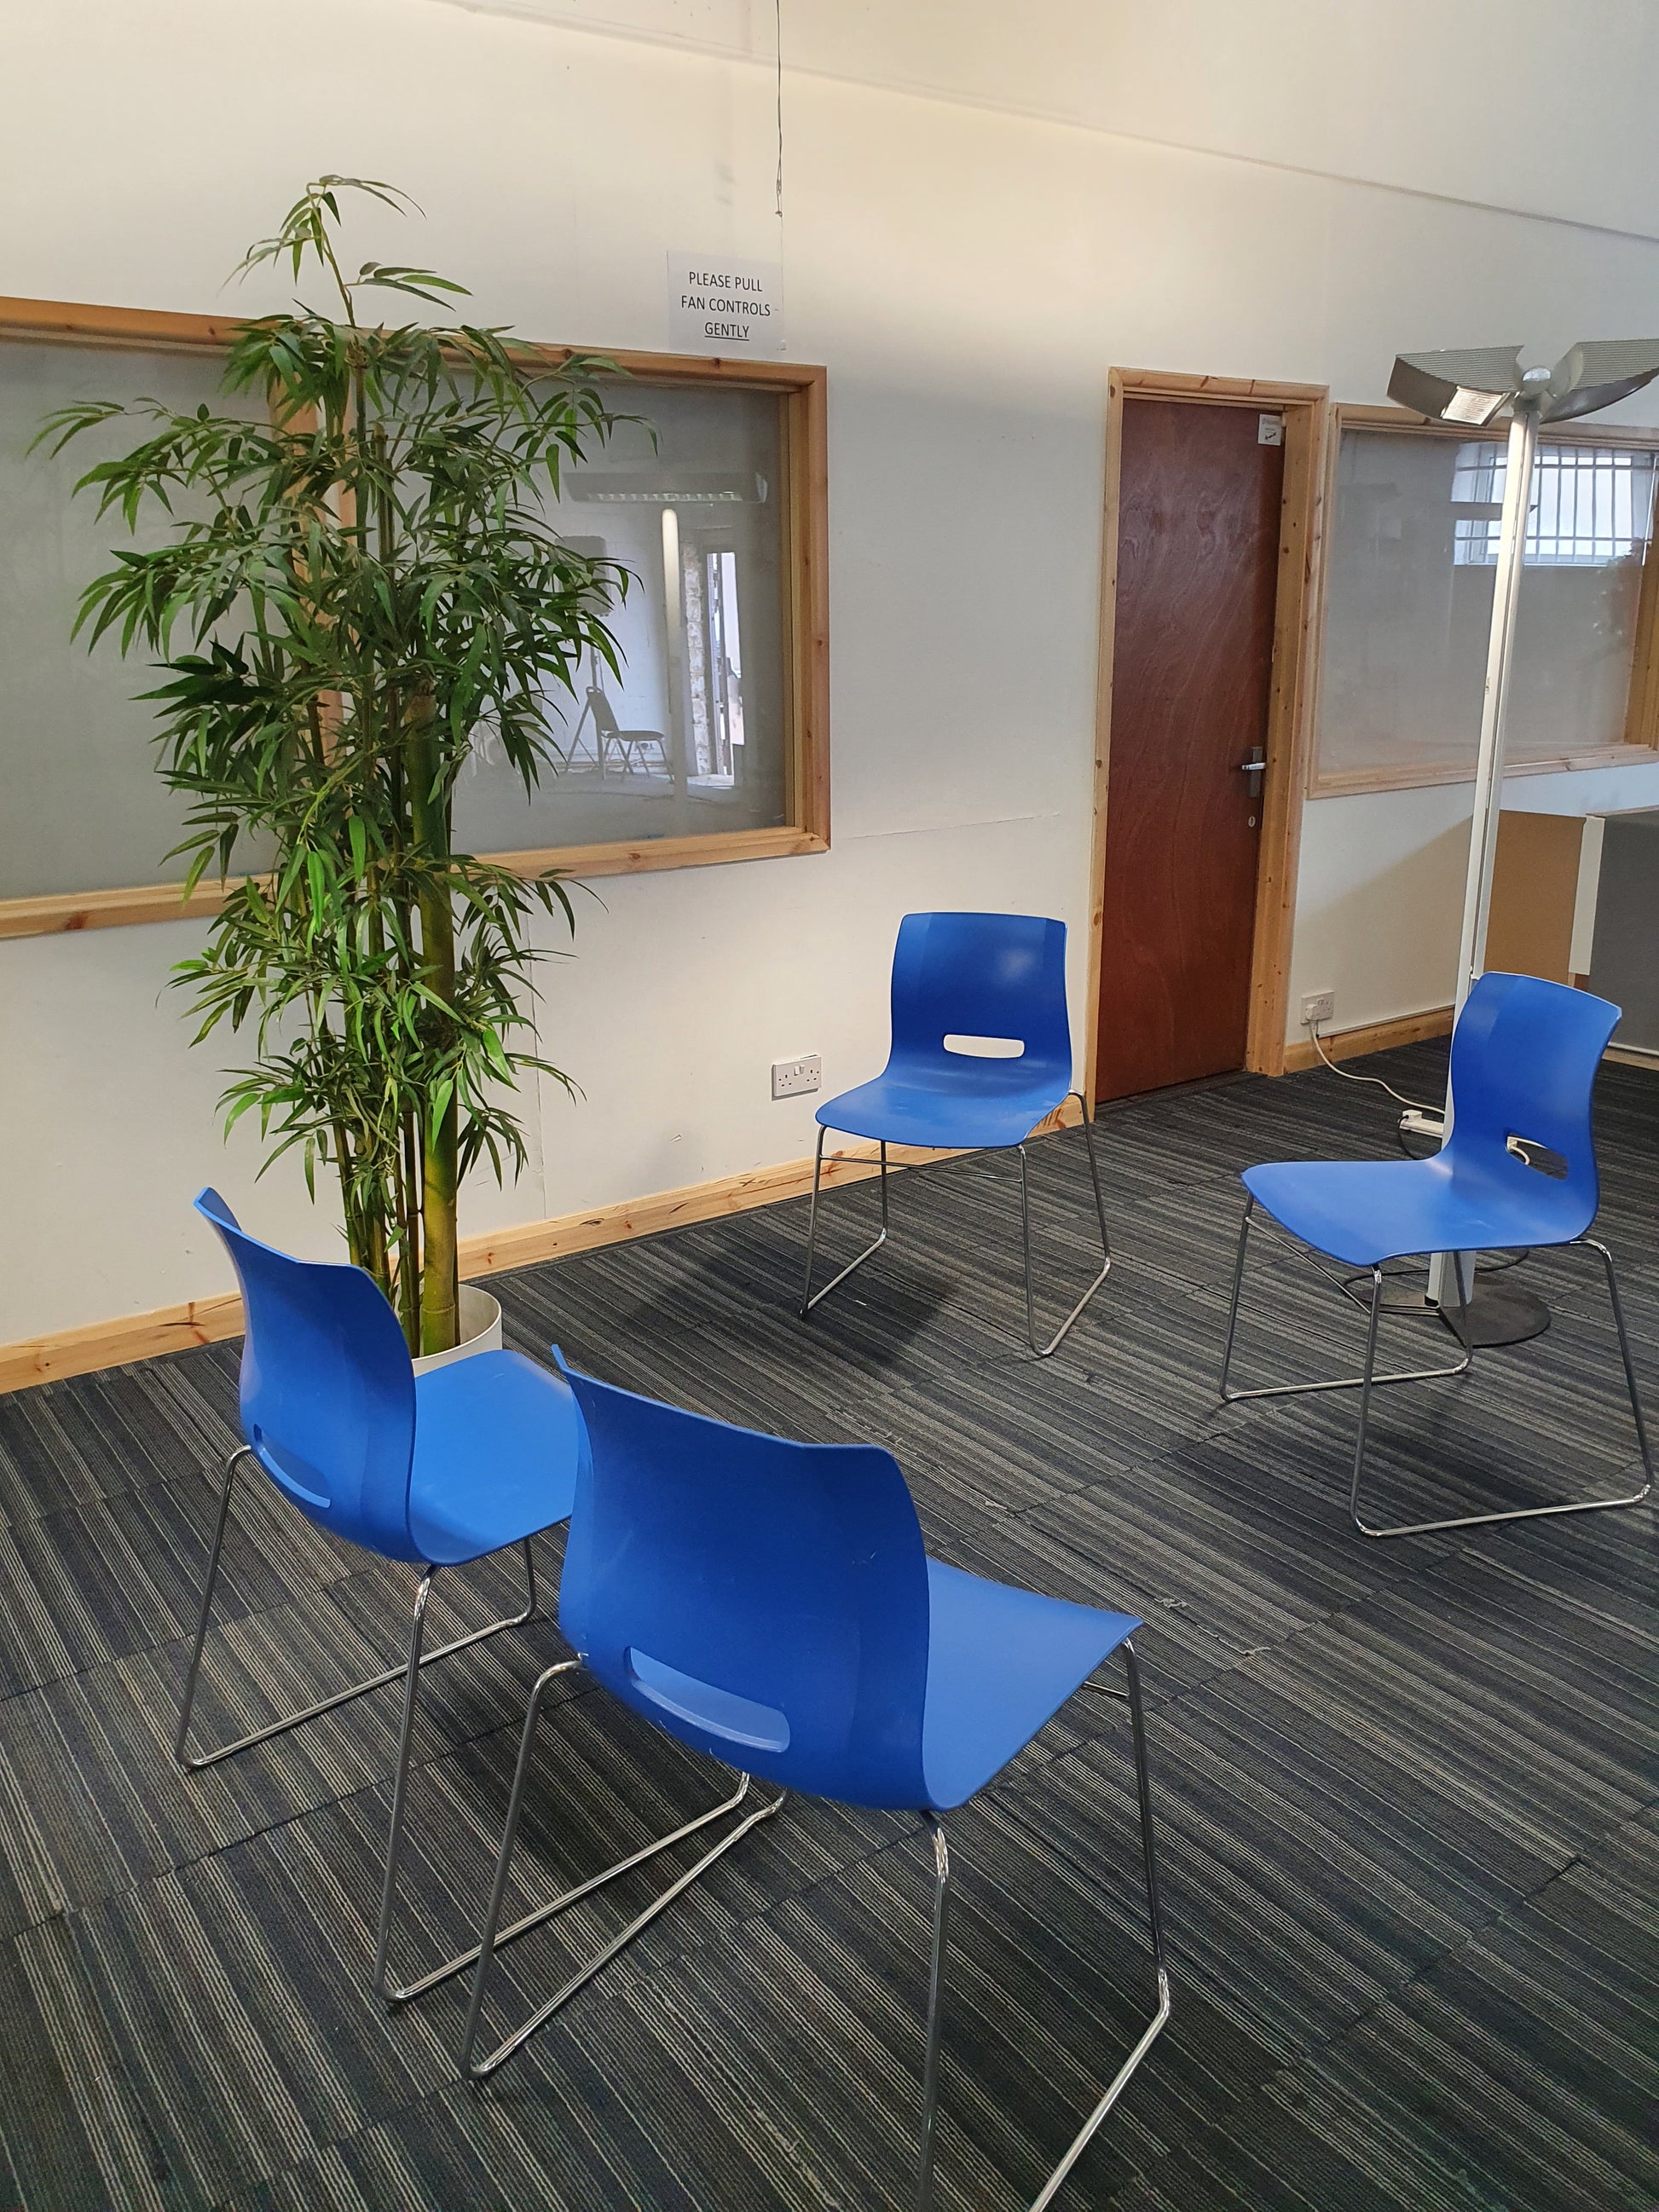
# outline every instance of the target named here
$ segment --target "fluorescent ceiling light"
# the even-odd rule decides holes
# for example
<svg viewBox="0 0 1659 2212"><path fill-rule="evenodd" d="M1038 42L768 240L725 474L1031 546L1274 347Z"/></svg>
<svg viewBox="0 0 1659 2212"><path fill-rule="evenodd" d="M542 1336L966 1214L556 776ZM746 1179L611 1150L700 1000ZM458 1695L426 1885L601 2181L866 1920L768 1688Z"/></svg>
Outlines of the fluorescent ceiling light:
<svg viewBox="0 0 1659 2212"><path fill-rule="evenodd" d="M587 471L578 472L565 479L564 497L574 503L619 503L667 506L765 504L769 491L768 479L757 472Z"/></svg>

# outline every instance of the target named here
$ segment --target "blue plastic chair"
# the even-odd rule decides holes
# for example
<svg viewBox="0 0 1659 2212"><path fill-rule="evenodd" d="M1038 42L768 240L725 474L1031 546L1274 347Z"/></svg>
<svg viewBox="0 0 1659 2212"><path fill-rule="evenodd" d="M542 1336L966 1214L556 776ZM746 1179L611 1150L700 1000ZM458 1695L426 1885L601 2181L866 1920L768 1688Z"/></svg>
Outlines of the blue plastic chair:
<svg viewBox="0 0 1659 2212"><path fill-rule="evenodd" d="M1439 1152L1422 1161L1279 1163L1249 1169L1221 1375L1221 1396L1227 1401L1356 1387L1362 1392L1349 1503L1355 1525L1368 1537L1402 1536L1529 1517L1623 1507L1642 1502L1652 1485L1652 1462L1611 1253L1587 1233L1599 1206L1599 1186L1590 1110L1595 1075L1621 1010L1591 994L1528 976L1490 972L1475 983L1455 1027L1450 1055L1454 1122ZM1463 1261L1455 1263L1462 1357L1455 1365L1379 1376L1374 1370L1385 1261L1409 1255L1584 1245L1601 1257L1646 1479L1632 1494L1383 1527L1367 1522L1359 1510L1371 1388L1464 1374L1472 1364ZM1257 1206L1304 1248L1371 1275L1371 1292L1364 1366L1360 1376L1236 1391L1228 1387L1248 1242ZM1528 1152L1541 1147L1560 1157L1565 1173L1555 1176L1532 1164Z"/></svg>
<svg viewBox="0 0 1659 2212"><path fill-rule="evenodd" d="M900 926L892 971L890 1055L883 1074L819 1108L802 1319L886 1243L889 1231L887 1147L890 1142L939 1149L1018 1149L1019 1158L1027 1334L1034 1354L1048 1358L1064 1340L1110 1270L1111 1255L1087 1101L1075 1090L1065 981L1066 927L1060 921L1018 915L938 913L907 915ZM1103 1257L1102 1267L1048 1344L1040 1343L1036 1322L1025 1139L1070 1096L1079 1097ZM811 1290L825 1133L830 1129L878 1141L881 1227L877 1238L816 1292ZM992 1057L962 1050L955 1040L1018 1042L1018 1056Z"/></svg>
<svg viewBox="0 0 1659 2212"><path fill-rule="evenodd" d="M675 1893L666 1893L487 2057L477 2056L480 2022L541 1704L559 1674L580 1663L635 1711L686 1745L779 1784L779 1792L682 1878L683 1887L750 1826L776 1812L789 1789L853 1805L919 1812L933 1843L935 1889L917 2205L931 2203L950 1865L940 1817L982 1791L1081 1686L1128 1698L1131 1713L1150 1928L1158 1989L1158 2011L1036 2202L1047 2205L1169 2018L1171 1999L1162 1943L1139 1678L1131 1638L1138 1620L996 1583L926 1557L915 1507L896 1460L878 1447L806 1445L729 1426L571 1373L586 1431L561 1589L560 1626L579 1657L547 1670L532 1694L465 2035L462 2069L474 2081L489 2075L650 1921ZM1109 1691L1088 1679L1119 1648L1127 1669L1127 1692Z"/></svg>
<svg viewBox="0 0 1659 2212"><path fill-rule="evenodd" d="M388 1950L404 1830L410 1750L423 1666L532 1620L538 1606L531 1539L569 1516L582 1425L568 1384L552 1370L510 1350L485 1352L416 1376L397 1316L371 1276L354 1265L301 1262L246 1235L220 1194L206 1188L194 1203L223 1240L237 1274L246 1314L240 1399L245 1442L228 1458L193 1648L183 1686L175 1754L189 1772L209 1767L397 1680L404 1685L374 1979L388 2002L405 2002L475 1962L476 1947L404 1986L389 1983ZM307 1518L373 1554L419 1566L408 1654L401 1663L206 1753L188 1749L194 1702L239 1462L256 1463ZM432 1650L424 1650L424 1619L435 1573L516 1546L522 1547L527 1586L525 1609ZM727 1810L733 1799L535 1913L509 1933L520 1933Z"/></svg>

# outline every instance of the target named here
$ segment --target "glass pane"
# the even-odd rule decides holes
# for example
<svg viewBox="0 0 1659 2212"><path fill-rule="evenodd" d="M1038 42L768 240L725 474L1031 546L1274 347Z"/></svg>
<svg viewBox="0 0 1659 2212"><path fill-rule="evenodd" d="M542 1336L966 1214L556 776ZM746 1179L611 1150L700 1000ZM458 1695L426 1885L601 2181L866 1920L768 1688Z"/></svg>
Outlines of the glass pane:
<svg viewBox="0 0 1659 2212"><path fill-rule="evenodd" d="M1352 429L1343 431L1329 542L1319 708L1319 766L1324 775L1472 764L1476 755L1505 468L1502 442ZM1653 506L1655 455L1646 450L1554 443L1540 445L1526 544L1508 736L1510 758L1555 758L1616 743L1622 738L1632 672L1637 603Z"/></svg>
<svg viewBox="0 0 1659 2212"><path fill-rule="evenodd" d="M478 853L558 848L777 826L786 822L786 534L782 397L764 392L655 386L628 380L607 394L618 410L646 419L622 428L601 457L568 475L554 513L560 532L583 552L622 562L632 579L625 602L611 620L622 650L622 678L590 658L572 697L561 692L550 700L561 762L529 800L489 734L481 732L455 794L456 846Z"/></svg>
<svg viewBox="0 0 1659 2212"><path fill-rule="evenodd" d="M1517 620L1512 703L1508 721L1508 757L1517 759L1550 757L1619 743L1624 737L1632 677L1642 567L1652 528L1656 454L1647 449L1540 444L1535 467ZM1501 502L1506 471L1501 452L1494 474L1494 496Z"/></svg>
<svg viewBox="0 0 1659 2212"><path fill-rule="evenodd" d="M1493 580L1491 568L1455 562L1455 528L1464 510L1454 504L1460 444L1445 438L1345 429L1339 454L1335 503L1329 532L1319 702L1319 766L1324 774L1440 765L1474 754Z"/></svg>
<svg viewBox="0 0 1659 2212"><path fill-rule="evenodd" d="M165 542L166 520L147 520L135 540L117 515L99 521L90 495L70 500L71 486L90 465L137 443L139 426L118 422L78 440L57 459L27 449L47 413L77 398L155 398L179 411L207 403L223 411L252 411L219 398L217 355L10 341L0 345L0 764L7 799L0 810L0 898L78 892L183 879L186 862L163 859L181 833L186 803L167 789L155 771L155 708L136 697L157 680L142 651L124 662L108 637L92 653L70 638L81 591L124 548Z"/></svg>

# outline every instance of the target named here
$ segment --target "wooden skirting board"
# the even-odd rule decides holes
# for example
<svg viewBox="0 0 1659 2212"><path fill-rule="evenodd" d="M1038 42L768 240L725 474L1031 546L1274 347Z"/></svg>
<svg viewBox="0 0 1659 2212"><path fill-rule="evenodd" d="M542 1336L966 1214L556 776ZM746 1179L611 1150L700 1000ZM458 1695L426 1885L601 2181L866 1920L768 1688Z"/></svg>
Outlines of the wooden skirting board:
<svg viewBox="0 0 1659 2212"><path fill-rule="evenodd" d="M470 1279L574 1254L803 1195L811 1188L813 1162L808 1158L561 1217L527 1223L460 1240L461 1274ZM228 1293L57 1332L0 1347L0 1394L238 1336L243 1327L240 1297ZM855 1145L825 1156L824 1187L865 1180L877 1170L877 1148ZM902 1169L953 1156L949 1153L896 1145L889 1146L890 1164ZM1076 1100L1070 1097L1036 1133L1076 1124L1080 1117Z"/></svg>
<svg viewBox="0 0 1659 2212"><path fill-rule="evenodd" d="M1321 1038L1327 1055L1334 1061L1450 1035L1454 1010L1449 1006L1340 1031ZM1319 1052L1310 1037L1286 1045L1285 1055L1285 1072L1297 1072L1319 1066Z"/></svg>

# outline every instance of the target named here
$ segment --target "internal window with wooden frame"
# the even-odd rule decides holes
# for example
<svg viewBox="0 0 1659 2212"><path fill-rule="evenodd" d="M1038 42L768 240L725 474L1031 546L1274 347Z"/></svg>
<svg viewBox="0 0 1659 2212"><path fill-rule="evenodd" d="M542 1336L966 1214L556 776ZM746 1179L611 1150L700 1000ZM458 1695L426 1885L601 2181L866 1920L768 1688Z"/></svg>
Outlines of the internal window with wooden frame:
<svg viewBox="0 0 1659 2212"><path fill-rule="evenodd" d="M623 666L584 665L574 694L550 699L553 767L530 796L481 731L454 799L456 842L530 875L551 868L580 877L821 852L829 847L825 372L811 366L611 352L607 401L630 421L562 483L557 525L582 550L623 562L632 580L615 621ZM80 590L125 544L159 542L166 518L148 516L137 542L70 488L94 457L88 439L56 459L29 444L48 411L80 398L156 398L178 410L229 407L217 387L230 322L220 319L0 299L0 770L9 798L0 814L0 937L168 919L213 910L219 887L204 884L181 903L185 861L163 859L178 838L185 804L156 775L143 665L70 640ZM135 441L134 426L115 422L100 453ZM538 348L555 369L569 349Z"/></svg>
<svg viewBox="0 0 1659 2212"><path fill-rule="evenodd" d="M1505 466L1503 428L1484 433L1428 422L1401 410L1346 406L1334 410L1323 552L1323 586L1312 796L1472 780L1477 749ZM1509 769L1520 774L1654 758L1659 744L1659 557L1651 557L1659 431L1598 427L1546 429L1540 441L1527 533L1508 738Z"/></svg>

